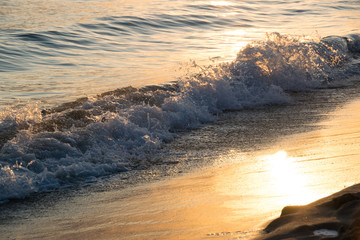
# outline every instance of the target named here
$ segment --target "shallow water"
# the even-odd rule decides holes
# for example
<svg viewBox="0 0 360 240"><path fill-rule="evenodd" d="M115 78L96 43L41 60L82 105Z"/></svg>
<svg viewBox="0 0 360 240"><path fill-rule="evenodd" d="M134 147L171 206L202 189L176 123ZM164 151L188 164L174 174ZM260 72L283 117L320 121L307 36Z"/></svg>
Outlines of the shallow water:
<svg viewBox="0 0 360 240"><path fill-rule="evenodd" d="M2 215L0 223L1 234L6 238L35 239L80 239L85 238L122 239L246 239L257 236L268 221L278 216L284 206L306 204L358 182L360 147L359 135L360 131L360 116L357 110L360 106L358 87L326 89L314 93L301 93L294 97L297 101L296 105L247 111L238 113L231 113L216 123L195 131L185 133L175 141L169 144L172 153L186 150L187 155L182 157L184 162L175 157L179 162L172 167L173 172L188 170L187 161L194 162L197 157L202 158L207 164L196 166L195 162L191 171L177 177L171 176L164 180L122 188L119 184L120 179L127 179L130 175L114 176L94 187L55 192L39 198L35 196L25 201L13 202L0 208ZM159 173L153 170L154 176Z"/></svg>
<svg viewBox="0 0 360 240"><path fill-rule="evenodd" d="M52 106L85 96L91 96L109 90L130 85L141 86L171 81L187 72L188 68L187 63L191 60L195 60L200 64L209 64L211 59L220 62L233 60L240 49L253 40L263 40L266 32L312 36L316 38L331 35L344 35L359 32L360 18L360 5L357 0L347 1L334 0L325 2L319 0L305 1L192 1L188 0L180 1L159 0L155 1L128 1L120 0L92 1L84 0L74 1L44 0L28 1L19 0L0 3L0 66L0 106L21 105L39 100L41 106Z"/></svg>
<svg viewBox="0 0 360 240"><path fill-rule="evenodd" d="M249 109L263 108L264 112L277 106L286 105L291 108L295 100L294 92L314 92L313 99L317 105L322 103L323 89L331 93L331 89L348 86L354 87L358 84L360 72L359 56L360 48L360 35L354 34L343 37L329 37L316 41L311 41L301 37L294 37L275 33L267 35L266 41L254 42L241 50L234 61L205 67L197 66L200 72L188 75L181 80L167 84L147 86L138 88L126 87L103 93L95 97L83 98L47 109L40 109L36 103L20 109L9 108L0 115L0 202L6 202L11 199L24 198L33 193L44 192L94 182L105 176L168 164L168 159L175 158L174 162L178 162L176 153L170 154L167 144L178 138L183 139L179 132L193 130L218 121L227 112L231 111L244 113ZM218 145L208 146L204 145L204 154L198 157L203 159L213 146L216 150ZM254 116L254 123L259 119L270 116ZM245 141L254 141L253 136L248 135ZM241 120L237 127L247 127ZM251 128L258 129L257 125L252 123ZM242 116L246 120L246 114Z"/></svg>

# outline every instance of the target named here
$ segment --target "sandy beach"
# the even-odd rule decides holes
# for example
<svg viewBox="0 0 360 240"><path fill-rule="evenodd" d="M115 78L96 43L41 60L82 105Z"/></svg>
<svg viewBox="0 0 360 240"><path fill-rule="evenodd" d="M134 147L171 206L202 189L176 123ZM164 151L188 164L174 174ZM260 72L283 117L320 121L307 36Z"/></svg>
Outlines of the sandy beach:
<svg viewBox="0 0 360 240"><path fill-rule="evenodd" d="M105 183L92 187L69 191L63 190L32 197L25 201L19 200L0 206L1 215L0 230L2 239L249 239L254 238L265 239L325 239L324 235L315 235L313 231L326 229L336 231L336 236L346 233L349 237L356 228L357 219L355 215L359 200L359 185L343 191L343 189L359 182L360 134L360 104L357 88L329 89L321 97L321 91L315 95L316 101L301 101L309 98L309 93L303 93L297 96L297 106L277 107L264 111L263 109L231 114L215 124L187 133L170 145L173 152L187 150L189 155L181 157L186 159L194 158L204 145L213 150L206 161L198 166L195 171L184 171L185 165L190 163L180 158L167 171L184 172L178 176L156 176L160 173L153 171L154 179L148 182L120 187L120 176L107 179ZM281 213L285 206L307 204L342 190L342 192L304 207L287 208ZM340 198L338 206L336 198L348 192L354 193ZM243 127L235 129L235 123ZM219 148L213 149L211 144ZM244 122L238 124L239 119ZM305 99L302 94L307 94Z"/></svg>

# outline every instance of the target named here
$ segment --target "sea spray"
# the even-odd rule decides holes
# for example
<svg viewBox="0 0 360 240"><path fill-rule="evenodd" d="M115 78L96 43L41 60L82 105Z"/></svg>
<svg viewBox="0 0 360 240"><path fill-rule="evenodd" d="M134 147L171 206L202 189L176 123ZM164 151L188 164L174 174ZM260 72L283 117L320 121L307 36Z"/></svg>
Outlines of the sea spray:
<svg viewBox="0 0 360 240"><path fill-rule="evenodd" d="M291 101L288 91L302 91L319 88L332 87L338 79L343 81L350 74L359 74L359 65L351 62L358 57L359 43L359 35L325 38L319 41L309 41L302 38L274 33L268 35L266 40L251 43L241 50L234 61L217 65L203 66L199 72L185 76L174 83L138 88L129 87L118 89L89 98L85 98L50 109L39 110L35 107L24 115L11 111L2 115L0 125L2 144L0 155L0 201L4 202L13 198L22 198L34 193L80 184L101 176L148 167L154 164L152 156L161 150L165 143L173 140L179 131L192 129L216 120L216 115L228 110L236 110L249 109L277 104L285 104Z"/></svg>

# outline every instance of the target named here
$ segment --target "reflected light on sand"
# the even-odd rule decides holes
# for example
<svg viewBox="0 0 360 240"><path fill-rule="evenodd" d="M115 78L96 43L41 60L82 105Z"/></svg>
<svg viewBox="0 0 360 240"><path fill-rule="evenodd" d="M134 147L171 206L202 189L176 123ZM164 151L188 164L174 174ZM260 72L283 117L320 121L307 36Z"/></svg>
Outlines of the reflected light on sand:
<svg viewBox="0 0 360 240"><path fill-rule="evenodd" d="M297 165L295 158L289 157L285 151L280 151L272 155L263 156L263 160L265 160L267 169L269 174L269 182L273 195L277 195L284 196L283 199L285 205L301 205L309 203L315 199L309 188L307 188L307 180Z"/></svg>

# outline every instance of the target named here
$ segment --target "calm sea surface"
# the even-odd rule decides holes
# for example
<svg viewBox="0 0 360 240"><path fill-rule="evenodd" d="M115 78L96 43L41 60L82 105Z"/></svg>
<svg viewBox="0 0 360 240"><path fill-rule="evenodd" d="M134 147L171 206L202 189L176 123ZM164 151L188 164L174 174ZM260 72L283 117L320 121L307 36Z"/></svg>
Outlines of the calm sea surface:
<svg viewBox="0 0 360 240"><path fill-rule="evenodd" d="M110 90L130 85L139 86L162 83L174 80L186 72L186 64L193 60L200 64L208 64L212 61L221 62L233 60L240 49L252 41L264 39L267 32L277 32L288 35L304 35L314 37L324 37L330 35L343 35L360 32L360 2L356 0L338 0L324 1L318 0L288 1L255 0L236 1L232 0L218 1L183 0L179 1L161 0L143 1L107 0L14 0L0 2L0 106L19 106L40 100L39 106L53 106L85 96L92 96Z"/></svg>

